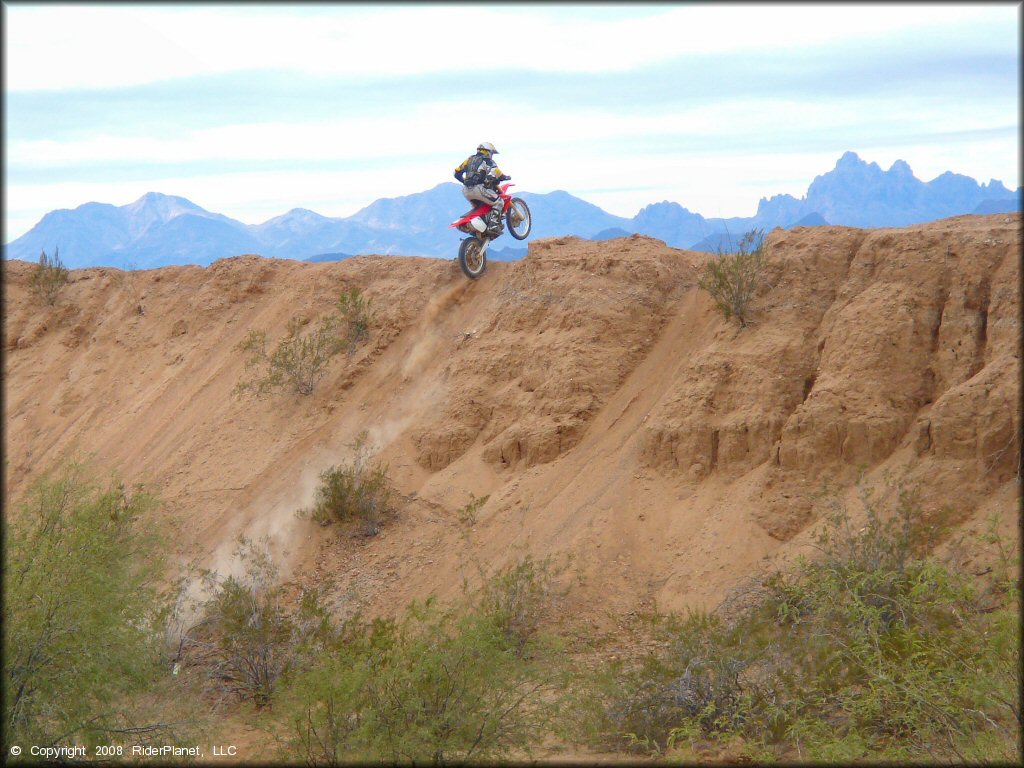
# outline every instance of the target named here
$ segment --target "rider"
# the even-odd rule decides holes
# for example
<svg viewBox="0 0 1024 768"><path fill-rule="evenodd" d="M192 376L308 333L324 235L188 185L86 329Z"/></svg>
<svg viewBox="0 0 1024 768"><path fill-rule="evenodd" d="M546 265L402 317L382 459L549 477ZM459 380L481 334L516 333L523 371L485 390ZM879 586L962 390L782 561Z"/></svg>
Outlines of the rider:
<svg viewBox="0 0 1024 768"><path fill-rule="evenodd" d="M503 203L495 188L498 182L512 178L502 174L492 157L499 153L491 142L483 142L477 146L476 153L465 160L456 168L454 174L455 178L463 184L463 195L471 202L484 202L490 206L491 210L485 218L489 234L498 235L502 230L500 219Z"/></svg>

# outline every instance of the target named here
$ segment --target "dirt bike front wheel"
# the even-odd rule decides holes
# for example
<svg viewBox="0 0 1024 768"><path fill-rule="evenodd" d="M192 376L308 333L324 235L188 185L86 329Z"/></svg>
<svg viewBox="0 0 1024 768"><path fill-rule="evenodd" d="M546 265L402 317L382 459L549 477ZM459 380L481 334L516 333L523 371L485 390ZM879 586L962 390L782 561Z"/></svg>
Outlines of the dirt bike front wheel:
<svg viewBox="0 0 1024 768"><path fill-rule="evenodd" d="M465 275L471 279L477 279L486 270L486 254L482 249L480 241L474 237L463 239L460 245L458 257L460 267Z"/></svg>
<svg viewBox="0 0 1024 768"><path fill-rule="evenodd" d="M510 200L508 211L507 210L506 219L508 226L508 230L512 237L518 240L523 240L529 235L532 225L532 219L530 211L526 203L521 198L515 197Z"/></svg>

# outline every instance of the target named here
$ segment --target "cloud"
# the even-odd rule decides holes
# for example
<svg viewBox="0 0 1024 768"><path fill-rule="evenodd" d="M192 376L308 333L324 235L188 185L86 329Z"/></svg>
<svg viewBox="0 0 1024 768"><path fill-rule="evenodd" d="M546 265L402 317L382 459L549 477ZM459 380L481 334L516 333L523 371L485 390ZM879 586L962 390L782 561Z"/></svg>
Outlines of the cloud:
<svg viewBox="0 0 1024 768"><path fill-rule="evenodd" d="M907 160L917 177L926 181L950 170L985 181L995 177L1014 189L1020 178L1004 173L1007 159L1019 159L1017 131L1011 129L994 135L964 136L877 133L868 141L846 136L840 131L799 145L769 136L762 141L709 142L696 146L684 140L651 152L607 152L580 144L575 147L510 144L500 145L503 169L512 175L518 190L540 192L564 189L617 215L631 217L645 204L669 199L707 217L752 216L761 197L785 193L801 198L814 177L831 169L843 151L851 150L887 169L896 159ZM124 180L97 181L94 173L80 181L32 182L8 179L6 218L8 240L14 239L35 224L47 210L73 208L89 200L124 205L151 190L183 196L206 208L254 225L298 206L329 216L348 216L375 200L420 191L451 180L451 170L469 148L464 146L458 153L417 158L370 159L365 162L312 162L289 168L287 163L271 167L236 165L229 171L207 164L190 165L186 172L172 164L154 168Z"/></svg>
<svg viewBox="0 0 1024 768"><path fill-rule="evenodd" d="M571 6L400 6L396 7L252 5L243 6L43 5L6 7L7 90L14 92L39 89L104 88L226 72L279 69L313 74L358 77L409 76L425 72L464 71L470 50L473 68L496 71L617 72L700 53L729 52L752 54L787 50L797 46L831 46L850 40L875 40L898 34L946 38L961 45L992 38L991 30L1019 21L1019 9L1010 6L962 5L725 5L704 4L661 9L625 19L620 9L575 9Z"/></svg>
<svg viewBox="0 0 1024 768"><path fill-rule="evenodd" d="M925 180L948 170L1016 185L1019 166L1019 5L670 5L660 6L455 5L382 7L347 5L14 5L5 6L7 234L32 226L46 211L94 200L124 204L151 190L181 195L251 224L300 206L329 215L347 215L377 198L408 194L450 179L450 169L482 139L498 143L502 166L528 191L569 190L624 216L658 199L671 199L709 216L750 215L759 197L785 192L798 196L848 148L881 163L903 158ZM481 28L495 38L480 57L467 62L468 35Z"/></svg>
<svg viewBox="0 0 1024 768"><path fill-rule="evenodd" d="M618 113L605 109L539 109L528 104L505 104L482 114L483 120L466 122L462 102L434 102L408 108L402 121L390 115L362 114L317 121L283 120L186 130L172 136L107 132L97 136L66 141L30 138L11 140L7 147L8 171L22 175L34 170L121 166L150 167L210 163L211 173L226 162L351 162L357 167L372 163L396 165L449 155L452 166L482 138L496 141L505 156L540 158L565 174L564 159L583 152L591 163L612 147L622 157L699 150L716 154L743 146L800 144L801 137L820 135L922 134L921 126L968 132L997 125L1006 115L998 108L977 107L951 115L946 104L858 99L803 101L761 97L652 113ZM878 110L885 110L885 125L877 126ZM500 142L494 134L509 138Z"/></svg>
<svg viewBox="0 0 1024 768"><path fill-rule="evenodd" d="M220 73L121 88L7 93L7 136L59 140L84 137L99 130L125 135L169 136L221 125L281 121L320 121L338 118L386 117L402 121L422 103L450 103L457 116L469 115L464 94L501 94L491 101L500 115L526 104L536 110L608 110L616 113L653 114L758 97L810 101L855 98L955 101L960 112L976 112L995 102L1008 114L1018 114L1019 58L1017 51L976 53L959 46L944 51L894 45L865 57L859 46L848 45L822 56L820 51L794 49L755 59L719 54L694 55L618 73L512 72L502 77L498 88L494 73L470 71L423 74L398 78L346 78L342 76L300 76L277 71Z"/></svg>
<svg viewBox="0 0 1024 768"><path fill-rule="evenodd" d="M44 212L64 208L74 208L86 202L103 202L123 206L152 191L185 197L208 210L224 214L248 224L260 223L296 207L307 208L326 216L349 216L376 199L425 190L451 178L446 164L442 176L438 165L421 165L326 172L318 170L255 170L210 174L180 174L170 167L154 173L147 178L121 181L66 181L54 183L11 183L6 185L7 204L5 211L8 242L36 224Z"/></svg>

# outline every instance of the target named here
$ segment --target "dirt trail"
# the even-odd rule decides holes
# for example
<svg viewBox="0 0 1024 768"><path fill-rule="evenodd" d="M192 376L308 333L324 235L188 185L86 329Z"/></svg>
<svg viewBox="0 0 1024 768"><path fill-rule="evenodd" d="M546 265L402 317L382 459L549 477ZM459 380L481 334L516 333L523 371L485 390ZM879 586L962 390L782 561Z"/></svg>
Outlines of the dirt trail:
<svg viewBox="0 0 1024 768"><path fill-rule="evenodd" d="M695 283L706 256L638 236L602 242L565 238L538 241L521 263L493 263L480 281L466 281L453 261L368 256L324 265L245 256L206 267L176 267L132 273L109 269L76 270L55 308L38 306L28 290L32 264L5 262L5 501L15 500L31 481L77 447L131 480L151 483L166 501L161 517L178 556L229 570L236 536L268 537L288 579L324 585L336 605L389 613L432 592L444 597L526 553L567 563L568 611L598 627L612 627L616 617L646 607L714 606L745 580L806 550L826 502L819 493L825 483L850 498L858 477L919 484L924 515L949 505L961 530L976 529L992 514L1012 536L1018 521L1020 322L1020 216L961 217L902 229L801 228L769 235L768 285L755 300L754 324L746 330L723 320ZM243 355L233 348L255 327L278 336L293 313L313 320L351 286L370 297L375 319L368 344L335 361L313 395L239 399L231 391L245 374ZM349 445L363 430L404 498L398 519L373 539L349 542L294 513L311 503L320 471L350 457ZM460 512L472 498L489 496L471 525Z"/></svg>

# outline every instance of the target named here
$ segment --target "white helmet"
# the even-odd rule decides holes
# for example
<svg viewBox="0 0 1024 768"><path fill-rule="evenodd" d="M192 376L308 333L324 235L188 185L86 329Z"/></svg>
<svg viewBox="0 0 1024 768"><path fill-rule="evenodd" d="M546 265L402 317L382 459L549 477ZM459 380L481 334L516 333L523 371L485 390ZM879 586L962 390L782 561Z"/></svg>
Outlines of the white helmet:
<svg viewBox="0 0 1024 768"><path fill-rule="evenodd" d="M477 152L485 151L491 154L498 154L498 152L492 143L488 142L482 142L477 148Z"/></svg>

